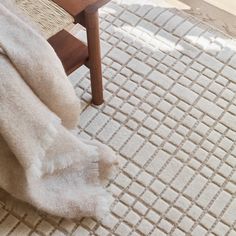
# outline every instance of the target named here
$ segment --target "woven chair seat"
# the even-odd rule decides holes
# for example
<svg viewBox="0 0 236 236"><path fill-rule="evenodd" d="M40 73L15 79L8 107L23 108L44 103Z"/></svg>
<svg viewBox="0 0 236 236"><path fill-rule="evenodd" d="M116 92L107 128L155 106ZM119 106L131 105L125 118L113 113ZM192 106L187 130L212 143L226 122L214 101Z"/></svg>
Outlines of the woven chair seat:
<svg viewBox="0 0 236 236"><path fill-rule="evenodd" d="M42 33L47 39L58 32L70 25L74 22L74 20L72 16L67 13L67 12L52 1L50 0L16 0L17 6L37 24L42 32Z"/></svg>

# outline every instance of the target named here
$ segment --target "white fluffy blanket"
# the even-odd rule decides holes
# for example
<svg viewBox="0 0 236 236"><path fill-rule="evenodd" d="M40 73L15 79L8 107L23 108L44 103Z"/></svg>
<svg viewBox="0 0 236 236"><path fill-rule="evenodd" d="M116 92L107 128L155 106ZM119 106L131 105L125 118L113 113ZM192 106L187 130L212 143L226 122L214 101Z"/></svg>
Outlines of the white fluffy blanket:
<svg viewBox="0 0 236 236"><path fill-rule="evenodd" d="M17 199L31 204L39 209L58 216L73 218L84 216L91 216L102 217L104 213L109 207L109 195L102 185L102 181L108 178L109 173L116 161L113 152L105 146L97 142L78 139L70 130L76 127L79 118L80 106L72 86L68 80L61 63L54 51L44 38L23 20L10 5L8 1L0 0L0 187Z"/></svg>

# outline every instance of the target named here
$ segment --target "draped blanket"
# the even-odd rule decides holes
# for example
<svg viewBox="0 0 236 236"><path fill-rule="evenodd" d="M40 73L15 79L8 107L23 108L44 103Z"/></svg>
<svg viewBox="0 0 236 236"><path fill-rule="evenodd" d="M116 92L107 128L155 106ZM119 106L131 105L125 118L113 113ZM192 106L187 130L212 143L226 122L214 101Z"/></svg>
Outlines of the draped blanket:
<svg viewBox="0 0 236 236"><path fill-rule="evenodd" d="M68 80L61 63L54 51L44 38L22 18L7 0L0 0L0 187L17 199L31 204L39 209L55 215L70 218L75 218L83 216L91 216L102 217L109 207L110 196L102 185L103 181L107 179L116 161L114 154L107 146L94 141L88 141L80 139L73 134L71 130L77 126L79 118L80 104L71 84Z"/></svg>

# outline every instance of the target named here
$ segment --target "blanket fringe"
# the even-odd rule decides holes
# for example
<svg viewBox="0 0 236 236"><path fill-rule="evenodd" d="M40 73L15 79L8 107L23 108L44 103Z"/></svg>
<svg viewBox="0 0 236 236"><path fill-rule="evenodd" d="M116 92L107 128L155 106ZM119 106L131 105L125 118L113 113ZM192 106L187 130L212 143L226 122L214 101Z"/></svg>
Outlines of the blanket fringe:
<svg viewBox="0 0 236 236"><path fill-rule="evenodd" d="M75 165L83 163L82 166L88 162L88 157L90 160L90 162L97 162L99 161L99 157L97 151L95 147L91 147L89 155L86 156L86 159L82 160L81 159L78 155L78 153L82 153L80 149L77 149L72 152L61 155L56 157L56 159L50 160L45 161L41 166L41 174L42 172L45 174L51 174L55 172L55 171L59 171L70 167L73 165Z"/></svg>

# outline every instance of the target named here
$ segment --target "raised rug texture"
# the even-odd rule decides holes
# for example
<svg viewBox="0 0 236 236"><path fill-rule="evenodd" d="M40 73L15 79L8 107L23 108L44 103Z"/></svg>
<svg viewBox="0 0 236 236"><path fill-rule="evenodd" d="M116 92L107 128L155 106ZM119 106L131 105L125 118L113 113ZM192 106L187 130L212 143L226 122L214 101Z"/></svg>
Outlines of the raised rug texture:
<svg viewBox="0 0 236 236"><path fill-rule="evenodd" d="M4 204L0 204L0 235L74 235L78 236L93 235L101 236L110 235L130 236L147 235L157 236L168 235L180 236L185 235L220 235L236 236L236 144L236 43L225 35L181 12L159 7L151 1L131 0L127 1L115 0L101 10L101 37L102 41L105 94L105 104L100 107L94 107L86 103L90 100L90 89L89 72L83 67L70 76L78 95L82 97L86 105L82 114L78 134L84 137L98 139L113 148L119 155L121 169L109 186L110 191L114 194L115 198L110 214L100 222L90 219L83 219L79 222L70 221L36 213L17 210L9 211ZM85 36L76 27L72 32L81 38Z"/></svg>

